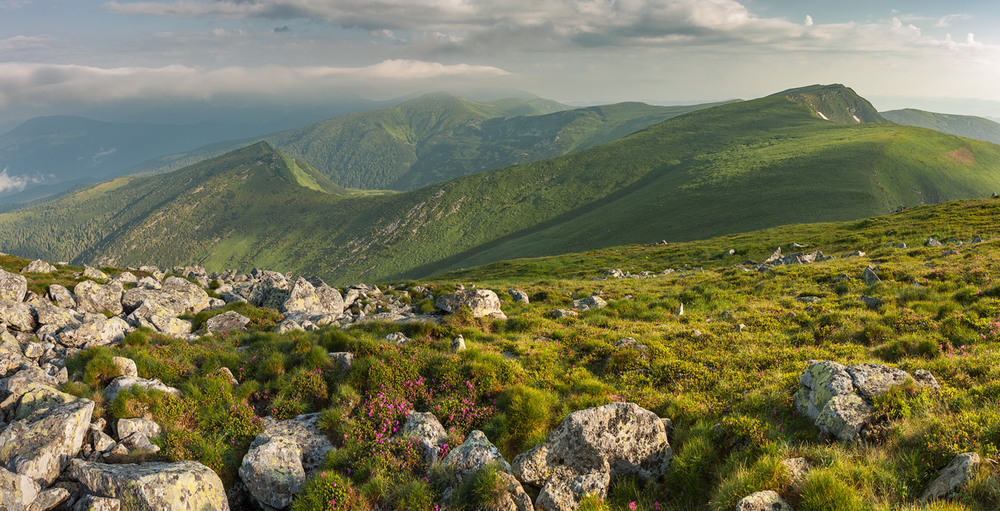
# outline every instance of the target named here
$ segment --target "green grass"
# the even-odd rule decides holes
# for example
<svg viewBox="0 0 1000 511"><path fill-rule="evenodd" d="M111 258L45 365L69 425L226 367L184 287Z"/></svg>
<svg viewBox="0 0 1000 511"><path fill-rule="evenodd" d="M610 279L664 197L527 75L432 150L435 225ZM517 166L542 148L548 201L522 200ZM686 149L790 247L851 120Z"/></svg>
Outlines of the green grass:
<svg viewBox="0 0 1000 511"><path fill-rule="evenodd" d="M981 117L937 113L913 109L902 109L881 113L886 119L899 124L925 128L970 138L996 143L1000 143L1000 124Z"/></svg>

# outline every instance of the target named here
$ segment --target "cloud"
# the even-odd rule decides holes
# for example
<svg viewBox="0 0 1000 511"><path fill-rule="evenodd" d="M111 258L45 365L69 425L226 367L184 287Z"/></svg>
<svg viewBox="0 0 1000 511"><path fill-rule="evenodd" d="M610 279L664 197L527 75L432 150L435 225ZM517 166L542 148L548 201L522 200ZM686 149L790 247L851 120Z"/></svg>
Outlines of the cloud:
<svg viewBox="0 0 1000 511"><path fill-rule="evenodd" d="M814 25L814 21L812 17L812 16L807 14L805 18L804 25L808 27L810 27Z"/></svg>
<svg viewBox="0 0 1000 511"><path fill-rule="evenodd" d="M8 168L4 168L0 173L0 192L17 191L21 191L25 189L28 184L37 184L43 182L43 179L39 177L33 177L25 175L15 176L8 175Z"/></svg>
<svg viewBox="0 0 1000 511"><path fill-rule="evenodd" d="M284 26L275 27L273 30L274 33L281 33L292 32L292 29L287 25L282 25Z"/></svg>
<svg viewBox="0 0 1000 511"><path fill-rule="evenodd" d="M109 69L85 66L30 63L0 63L0 106L29 105L43 105L66 102L95 102L156 97L207 98L222 94L313 94L332 88L403 85L408 87L435 80L496 79L511 74L497 67L394 59L363 67L288 67L282 66L232 67L210 70L178 65L155 68L126 67Z"/></svg>
<svg viewBox="0 0 1000 511"><path fill-rule="evenodd" d="M4 39L0 39L0 52L10 52L22 50L44 48L49 47L53 40L47 37L19 35Z"/></svg>

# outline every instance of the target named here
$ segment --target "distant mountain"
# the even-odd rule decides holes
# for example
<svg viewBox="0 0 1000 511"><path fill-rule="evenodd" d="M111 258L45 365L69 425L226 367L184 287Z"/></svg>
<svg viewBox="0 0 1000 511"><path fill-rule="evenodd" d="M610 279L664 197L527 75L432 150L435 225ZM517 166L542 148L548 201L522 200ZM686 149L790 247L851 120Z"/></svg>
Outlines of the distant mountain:
<svg viewBox="0 0 1000 511"><path fill-rule="evenodd" d="M908 206L986 195L1000 188L1000 146L934 131L881 122L857 124L852 117L864 118L863 99L844 87L822 92L823 103L801 92L724 105L679 116L613 142L551 159L466 176L405 193L346 194L329 186L303 187L298 183L321 182L319 173L266 144L259 144L168 174L117 179L38 206L0 215L0 250L31 257L124 265L199 263L211 269L264 267L322 276L332 282L411 278L513 258L556 254L634 243L689 240L792 223L858 219ZM831 122L817 116L814 106L836 113L836 105L848 105L851 121Z"/></svg>
<svg viewBox="0 0 1000 511"><path fill-rule="evenodd" d="M794 102L810 107L816 115L825 120L847 124L858 123L884 123L888 121L880 115L870 102L858 95L851 89L839 84L815 85L791 89L772 95L784 97Z"/></svg>
<svg viewBox="0 0 1000 511"><path fill-rule="evenodd" d="M350 188L408 190L472 173L549 158L609 142L677 115L712 106L706 105L659 107L636 102L568 110L565 105L542 99L509 99L487 102L474 102L444 92L420 97L389 108L337 117L303 128L269 135L261 138L287 153L310 163L333 181ZM203 148L197 151L157 159L133 169L139 172L153 173L172 169L223 153L255 140L242 140Z"/></svg>
<svg viewBox="0 0 1000 511"><path fill-rule="evenodd" d="M898 124L925 128L952 134L1000 144L1000 123L980 117L972 116L936 113L914 109L903 109L891 111L881 112L882 116L889 120Z"/></svg>

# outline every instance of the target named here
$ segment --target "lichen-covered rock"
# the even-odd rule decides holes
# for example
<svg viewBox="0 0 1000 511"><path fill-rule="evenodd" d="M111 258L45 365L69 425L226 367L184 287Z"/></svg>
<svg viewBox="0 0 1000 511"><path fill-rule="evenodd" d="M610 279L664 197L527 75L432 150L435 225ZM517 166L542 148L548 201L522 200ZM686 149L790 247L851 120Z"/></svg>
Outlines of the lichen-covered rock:
<svg viewBox="0 0 1000 511"><path fill-rule="evenodd" d="M866 286L867 285L870 286L881 282L880 278L877 274L875 268L871 266L867 266L860 276Z"/></svg>
<svg viewBox="0 0 1000 511"><path fill-rule="evenodd" d="M34 502L40 491L39 485L30 477L12 472L0 466L0 509L7 511L25 511Z"/></svg>
<svg viewBox="0 0 1000 511"><path fill-rule="evenodd" d="M34 413L38 411L69 403L77 399L75 396L59 391L52 386L41 384L31 384L27 390L20 396L18 405L12 417L13 420L19 420L27 418Z"/></svg>
<svg viewBox="0 0 1000 511"><path fill-rule="evenodd" d="M29 511L49 511L69 500L71 495L67 489L59 487L53 487L40 492L35 501L29 509Z"/></svg>
<svg viewBox="0 0 1000 511"><path fill-rule="evenodd" d="M74 293L76 297L77 307L80 311L95 313L109 313L113 315L119 314L123 311L122 300L124 290L122 284L118 282L112 282L105 284L99 284L93 281L86 280L74 286Z"/></svg>
<svg viewBox="0 0 1000 511"><path fill-rule="evenodd" d="M132 418L130 419L118 419L116 426L116 431L119 439L123 439L135 433L139 433L149 438L153 438L160 434L162 430L160 425L151 419L147 418Z"/></svg>
<svg viewBox="0 0 1000 511"><path fill-rule="evenodd" d="M7 428L0 432L0 464L13 472L30 477L44 486L51 485L70 461L81 450L95 404L92 400L76 399L75 401L38 412L24 419L12 422Z"/></svg>
<svg viewBox="0 0 1000 511"><path fill-rule="evenodd" d="M607 490L610 485L610 473L606 471L597 471L584 474L579 474L565 466L558 466L553 471L545 485L541 490L536 501L536 507L548 511L557 511L574 510L578 508L581 500L588 495L594 495L603 499L607 494Z"/></svg>
<svg viewBox="0 0 1000 511"><path fill-rule="evenodd" d="M333 447L329 440L318 428L317 424L321 414L313 413L298 416L289 420L278 421L268 417L264 418L262 429L251 446L261 445L276 437L285 437L294 440L302 450L302 465L307 474L311 476L321 466L326 455Z"/></svg>
<svg viewBox="0 0 1000 511"><path fill-rule="evenodd" d="M133 377L138 377L138 373L136 363L131 359L124 357L116 356L111 359L113 364L118 370L120 376Z"/></svg>
<svg viewBox="0 0 1000 511"><path fill-rule="evenodd" d="M168 293L172 296L180 299L183 307L182 313L188 313L195 314L207 308L209 304L209 297L206 291L196 284L182 278L172 276L167 278L162 282L161 292Z"/></svg>
<svg viewBox="0 0 1000 511"><path fill-rule="evenodd" d="M510 464L505 460L498 450L480 430L473 430L462 444L451 451L442 461L442 465L452 472L454 479L454 486L444 492L448 496L468 478L491 463L495 463L502 481L505 486L497 509L527 511L531 510L531 502L520 483L513 475Z"/></svg>
<svg viewBox="0 0 1000 511"><path fill-rule="evenodd" d="M27 304L7 299L0 298L0 322L15 330L23 332L33 332L36 327L36 322L30 307Z"/></svg>
<svg viewBox="0 0 1000 511"><path fill-rule="evenodd" d="M48 262L39 259L31 261L28 265L21 270L21 273L33 273L46 274L56 272L57 268Z"/></svg>
<svg viewBox="0 0 1000 511"><path fill-rule="evenodd" d="M506 317L502 312L500 300L496 293L490 290L472 289L460 291L454 294L444 295L437 298L435 305L438 309L453 313L458 311L465 307L470 309L473 317L477 318L489 316Z"/></svg>
<svg viewBox="0 0 1000 511"><path fill-rule="evenodd" d="M27 289L27 279L23 276L0 269L0 299L4 299L11 300L15 302L23 302Z"/></svg>
<svg viewBox="0 0 1000 511"><path fill-rule="evenodd" d="M288 507L307 479L301 460L302 450L293 439L286 437L274 437L264 444L251 448L245 456L239 470L240 478L257 501L273 508L280 509Z"/></svg>
<svg viewBox="0 0 1000 511"><path fill-rule="evenodd" d="M921 496L920 501L924 503L930 500L945 498L963 486L974 473L981 462L980 456L974 452L966 452L958 455L940 472L938 476L928 487Z"/></svg>
<svg viewBox="0 0 1000 511"><path fill-rule="evenodd" d="M234 288L235 293L245 299L252 305L258 307L265 307L277 309L282 305L287 298L291 287L284 275L273 271L260 270L255 268L251 273L249 281L237 284Z"/></svg>
<svg viewBox="0 0 1000 511"><path fill-rule="evenodd" d="M844 441L859 441L862 429L867 423L873 411L872 406L856 393L851 375L843 365L829 361L822 361L810 365L800 377L801 386L794 396L794 402L797 410L811 418L824 435L829 435Z"/></svg>
<svg viewBox="0 0 1000 511"><path fill-rule="evenodd" d="M90 279L107 280L108 276L102 271L93 267L86 265L83 273L83 277Z"/></svg>
<svg viewBox="0 0 1000 511"><path fill-rule="evenodd" d="M154 326L157 331L173 336L182 336L190 333L192 329L192 325L190 321L183 320L172 316L155 314L149 317L149 322Z"/></svg>
<svg viewBox="0 0 1000 511"><path fill-rule="evenodd" d="M82 484L88 492L117 499L122 502L122 508L131 511L230 511L222 481L214 471L195 461L183 461L175 463L148 463L115 465L74 460L69 470L69 476Z"/></svg>
<svg viewBox="0 0 1000 511"><path fill-rule="evenodd" d="M740 500L737 506L737 511L793 511L793 508L784 501L776 491L769 490L754 493Z"/></svg>
<svg viewBox="0 0 1000 511"><path fill-rule="evenodd" d="M891 387L905 383L910 377L908 373L900 369L878 364L858 364L847 367L847 371L851 376L855 389L864 397L870 399L887 392Z"/></svg>
<svg viewBox="0 0 1000 511"><path fill-rule="evenodd" d="M607 302L598 296L594 295L586 298L578 299L573 301L573 308L584 311L592 309L601 309L607 306Z"/></svg>
<svg viewBox="0 0 1000 511"><path fill-rule="evenodd" d="M146 389L164 392L178 399L182 397L181 390L167 386L157 379L150 380L136 377L121 376L114 379L105 389L104 394L104 398L107 403L113 402L121 391L128 389L134 386L140 387Z"/></svg>
<svg viewBox="0 0 1000 511"><path fill-rule="evenodd" d="M117 499L104 497L100 497L93 495L86 495L78 501L74 507L74 511L123 511L121 505L121 501Z"/></svg>
<svg viewBox="0 0 1000 511"><path fill-rule="evenodd" d="M508 290L508 293L515 302L526 304L530 302L529 298L526 292L516 289L512 288Z"/></svg>
<svg viewBox="0 0 1000 511"><path fill-rule="evenodd" d="M411 437L419 441L422 446L424 459L430 462L437 460L439 449L439 445L448 439L447 433L434 414L429 412L421 412L411 411L407 416L406 420L399 435Z"/></svg>
<svg viewBox="0 0 1000 511"><path fill-rule="evenodd" d="M76 307L76 300L67 288L58 284L53 284L49 286L48 296L55 304L62 308L73 309Z"/></svg>
<svg viewBox="0 0 1000 511"><path fill-rule="evenodd" d="M217 333L223 333L231 331L241 331L246 329L246 325L250 322L250 319L234 311L227 311L208 319L205 323L205 327L208 332Z"/></svg>
<svg viewBox="0 0 1000 511"><path fill-rule="evenodd" d="M286 312L295 313L301 313L309 315L338 315L343 313L344 307L343 299L339 291L324 284L317 287L302 277L298 277L282 306Z"/></svg>
<svg viewBox="0 0 1000 511"><path fill-rule="evenodd" d="M70 309L55 305L45 300L34 300L31 304L40 325L51 325L61 329L67 326L80 323L75 317L72 310Z"/></svg>
<svg viewBox="0 0 1000 511"><path fill-rule="evenodd" d="M68 326L59 333L59 343L69 347L86 347L103 346L121 341L130 329L128 324L118 316L107 319L99 317L91 317L81 323Z"/></svg>

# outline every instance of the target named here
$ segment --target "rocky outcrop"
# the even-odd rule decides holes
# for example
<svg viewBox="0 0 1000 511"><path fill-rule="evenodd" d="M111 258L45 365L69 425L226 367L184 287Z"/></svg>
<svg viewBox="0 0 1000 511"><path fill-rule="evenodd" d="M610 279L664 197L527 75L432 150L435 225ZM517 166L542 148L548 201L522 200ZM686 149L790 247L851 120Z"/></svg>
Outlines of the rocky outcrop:
<svg viewBox="0 0 1000 511"><path fill-rule="evenodd" d="M265 418L263 428L251 445L240 466L239 475L251 495L259 502L277 509L287 507L308 478L312 477L320 466L327 453L334 447L316 426L320 414L310 414L283 421Z"/></svg>
<svg viewBox="0 0 1000 511"><path fill-rule="evenodd" d="M205 323L206 330L211 333L223 333L233 331L242 331L246 330L246 326L250 321L250 319L234 311L227 311L208 319Z"/></svg>
<svg viewBox="0 0 1000 511"><path fill-rule="evenodd" d="M123 312L122 299L124 292L122 284L113 281L107 284L99 284L90 280L86 280L74 286L74 294L80 311L100 314L107 313L114 315Z"/></svg>
<svg viewBox="0 0 1000 511"><path fill-rule="evenodd" d="M586 494L596 494L603 498L606 494L611 479L622 474L650 480L663 476L669 466L672 454L663 423L655 414L632 403L615 402L602 406L570 413L547 438L545 442L515 457L513 465L514 473L521 481L541 488L536 504L539 508L552 510L575 509Z"/></svg>
<svg viewBox="0 0 1000 511"><path fill-rule="evenodd" d="M499 297L491 290L469 289L438 297L435 304L437 308L447 312L453 313L467 307L471 312L473 317L477 318L489 316L506 319L506 315L502 311Z"/></svg>
<svg viewBox="0 0 1000 511"><path fill-rule="evenodd" d="M11 300L15 302L23 302L27 290L27 280L24 276L8 272L4 270L0 269L0 299Z"/></svg>
<svg viewBox="0 0 1000 511"><path fill-rule="evenodd" d="M52 484L73 457L80 451L88 428L95 403L86 399L78 399L69 403L49 408L12 423L0 433L0 463L8 470L31 478L45 486Z"/></svg>
<svg viewBox="0 0 1000 511"><path fill-rule="evenodd" d="M211 469L195 461L185 461L173 463L107 464L74 460L69 470L69 477L79 482L86 491L94 495L116 499L123 503L122 509L140 511L228 511L229 507L222 481Z"/></svg>
<svg viewBox="0 0 1000 511"><path fill-rule="evenodd" d="M513 475L510 464L506 461L497 449L480 430L473 430L462 444L451 451L442 461L442 465L453 474L453 486L445 490L445 500L470 477L491 464L495 465L503 487L503 494L499 496L499 502L495 503L495 508L504 510L528 511L532 509L531 501L520 483Z"/></svg>

